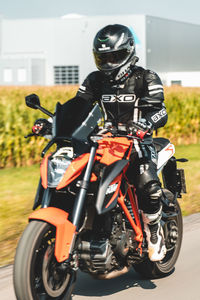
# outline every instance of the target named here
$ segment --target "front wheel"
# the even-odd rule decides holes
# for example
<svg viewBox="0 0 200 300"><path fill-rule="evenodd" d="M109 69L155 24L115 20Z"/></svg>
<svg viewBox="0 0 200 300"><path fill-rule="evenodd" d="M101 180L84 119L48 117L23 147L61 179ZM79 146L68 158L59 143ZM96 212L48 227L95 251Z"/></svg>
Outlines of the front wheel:
<svg viewBox="0 0 200 300"><path fill-rule="evenodd" d="M54 255L55 235L55 228L49 224L41 221L31 221L26 228L22 236L18 245L15 258L13 278L15 292L17 300L65 300L71 299L71 295L75 281L75 273L71 268L65 269L61 268L61 264L58 263Z"/></svg>
<svg viewBox="0 0 200 300"><path fill-rule="evenodd" d="M165 240L167 251L166 255L162 261L154 262L150 261L148 258L144 261L135 265L134 266L135 271L139 273L143 276L149 278L159 278L170 274L174 269L175 264L178 258L182 242L183 226L181 209L177 200L174 207L174 212L169 213L167 219L164 219L165 224L164 225L164 230ZM164 216L166 217L167 213L164 210Z"/></svg>

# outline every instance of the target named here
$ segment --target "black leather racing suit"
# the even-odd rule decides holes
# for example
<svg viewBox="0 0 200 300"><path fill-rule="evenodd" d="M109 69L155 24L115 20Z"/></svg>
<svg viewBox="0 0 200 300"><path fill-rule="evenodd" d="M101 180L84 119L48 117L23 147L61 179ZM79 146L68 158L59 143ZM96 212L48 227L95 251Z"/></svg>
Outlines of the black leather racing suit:
<svg viewBox="0 0 200 300"><path fill-rule="evenodd" d="M142 118L147 120L152 123L154 129L164 126L167 121L167 113L163 102L164 100L163 87L160 79L157 74L149 70L146 70L135 65L132 70L132 74L128 77L124 84L119 85L115 85L108 80L102 72L98 71L89 74L79 89L76 96L93 103L97 100L105 112L105 120L110 121L116 125L119 123L125 124L132 119L135 123ZM160 184L156 171L157 155L153 142L151 135L142 142L135 140L134 145L137 152L136 156L134 160L134 168L130 166L127 174L135 185L141 209L147 213L154 213L158 211L160 207L160 202L162 195ZM155 104L150 110L142 111L134 107L143 103L140 99L145 97L153 104L159 100L159 104Z"/></svg>

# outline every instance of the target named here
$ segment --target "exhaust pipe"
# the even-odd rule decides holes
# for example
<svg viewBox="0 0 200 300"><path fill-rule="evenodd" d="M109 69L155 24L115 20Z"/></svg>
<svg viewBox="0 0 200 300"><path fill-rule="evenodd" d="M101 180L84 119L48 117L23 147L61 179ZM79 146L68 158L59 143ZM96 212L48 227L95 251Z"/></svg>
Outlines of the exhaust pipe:
<svg viewBox="0 0 200 300"><path fill-rule="evenodd" d="M105 279L107 280L112 279L125 274L130 270L130 267L125 266L123 269L119 270L115 270L109 273L105 274L102 274L94 275L92 276L96 279L104 280Z"/></svg>

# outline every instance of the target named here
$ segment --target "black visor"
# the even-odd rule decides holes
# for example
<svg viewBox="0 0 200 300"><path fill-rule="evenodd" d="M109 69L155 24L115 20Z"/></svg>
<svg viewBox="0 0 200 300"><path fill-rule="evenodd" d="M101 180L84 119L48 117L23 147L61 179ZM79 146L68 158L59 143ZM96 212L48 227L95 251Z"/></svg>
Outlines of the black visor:
<svg viewBox="0 0 200 300"><path fill-rule="evenodd" d="M120 66L124 63L125 63L128 58L130 55L130 51L126 50L128 49L123 49L121 50L115 51L107 53L98 53L94 52L95 61L96 65L99 70L103 70L107 71L108 70L112 70L119 67Z"/></svg>

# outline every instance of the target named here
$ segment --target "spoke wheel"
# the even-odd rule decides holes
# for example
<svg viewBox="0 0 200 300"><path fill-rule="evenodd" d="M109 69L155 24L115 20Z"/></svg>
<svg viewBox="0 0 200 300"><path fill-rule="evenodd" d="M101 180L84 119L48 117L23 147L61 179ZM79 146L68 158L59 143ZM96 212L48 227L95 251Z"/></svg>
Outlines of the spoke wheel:
<svg viewBox="0 0 200 300"><path fill-rule="evenodd" d="M177 213L168 218L170 219L164 221L164 232L167 251L166 255L162 261L154 262L150 261L148 258L140 263L134 265L135 271L139 273L143 276L149 278L159 278L171 274L173 271L180 252L182 241L183 228L182 215L180 207L178 202L176 201L174 208L174 212Z"/></svg>
<svg viewBox="0 0 200 300"><path fill-rule="evenodd" d="M50 245L51 246L48 246L44 256L43 264L42 269L42 277L45 290L49 296L53 297L54 298L59 297L62 295L66 288L69 282L70 278L70 274L68 273L63 273L62 269L60 269L54 255L54 246Z"/></svg>
<svg viewBox="0 0 200 300"><path fill-rule="evenodd" d="M17 300L70 300L75 281L75 273L72 269L62 268L60 264L57 261L54 255L55 239L55 227L51 226L51 225L41 221L31 221L26 228L21 238L16 252L14 268L14 287Z"/></svg>

